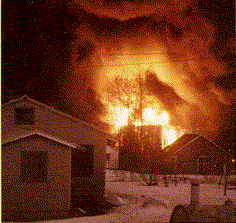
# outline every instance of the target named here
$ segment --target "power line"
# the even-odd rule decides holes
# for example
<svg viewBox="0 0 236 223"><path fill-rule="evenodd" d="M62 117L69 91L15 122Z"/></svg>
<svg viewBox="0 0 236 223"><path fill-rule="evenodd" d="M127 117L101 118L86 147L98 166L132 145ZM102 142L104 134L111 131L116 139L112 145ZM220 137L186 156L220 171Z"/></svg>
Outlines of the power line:
<svg viewBox="0 0 236 223"><path fill-rule="evenodd" d="M130 56L135 55L153 55L157 54L157 55L161 54L166 55L165 53L159 52L157 53L150 53L134 54L123 54L120 56L132 55ZM138 36L134 38L140 38L149 37L151 36ZM78 47L83 47L87 48L86 47L85 45L78 45ZM190 37L196 37L196 38L200 36L193 35L191 36L187 36ZM89 36L90 35L86 35L81 37L87 37L87 36L91 37L91 35ZM175 55L178 53L167 53L170 54ZM127 39L132 40L132 37L130 38L127 37ZM118 56L116 55L110 55L112 54L108 55L109 56ZM73 52L70 54L80 54L78 53L73 53ZM117 38L118 39L122 39L122 37L118 37L120 38ZM116 39L116 38L115 36L114 39ZM80 40L83 41L85 40Z"/></svg>
<svg viewBox="0 0 236 223"><path fill-rule="evenodd" d="M171 53L156 52L154 53L139 53L135 54L137 53L132 54L128 53L129 54L121 54L117 55L113 54L101 54L101 56L115 57L126 56L135 56L150 55L165 55L169 54L174 55L178 55L178 53L173 53L175 52ZM70 54L75 55L81 55L78 53L72 53L74 52L70 53Z"/></svg>
<svg viewBox="0 0 236 223"><path fill-rule="evenodd" d="M153 53L155 52L151 53L139 53L129 54L131 53L125 54L117 54L119 55L111 54L100 54L99 56L111 57L115 57L130 56L138 56L153 55L165 55L163 56L170 55L177 55L179 54L175 52L169 53L157 52ZM77 52L78 53L72 53L74 52L68 54L73 55L81 55L81 54ZM64 56L58 55L58 57L62 57ZM63 58L67 58L69 57L65 57ZM187 58L182 58L185 59ZM187 59L189 59L188 57ZM193 59L192 57L191 59Z"/></svg>
<svg viewBox="0 0 236 223"><path fill-rule="evenodd" d="M163 62L163 61L156 62L144 63L146 62L142 63L136 63L124 64L108 65L104 65L88 66L74 66L77 68L88 68L90 69L95 68L110 67L114 67L131 66L137 66L147 64L147 65L158 64L170 63L175 62L190 61L195 59L197 58L183 58L185 59L171 60L167 61ZM209 59L214 59L211 57L207 58L201 59L199 60L202 61Z"/></svg>
<svg viewBox="0 0 236 223"><path fill-rule="evenodd" d="M134 35L128 36L112 36L112 39L127 39L132 40L132 38L142 39L143 38L158 38L158 36L154 36L154 34L149 34L151 35L145 35L141 36L143 35L135 36ZM93 39L93 38L99 36L96 34L95 33L93 37L91 34L89 35L81 35L79 34L76 36L81 37L89 37ZM202 36L207 37L207 33L206 35L187 35L184 37L194 37L198 38ZM109 38L111 37L106 37ZM85 40L80 40L83 41ZM99 37L101 37L100 35Z"/></svg>

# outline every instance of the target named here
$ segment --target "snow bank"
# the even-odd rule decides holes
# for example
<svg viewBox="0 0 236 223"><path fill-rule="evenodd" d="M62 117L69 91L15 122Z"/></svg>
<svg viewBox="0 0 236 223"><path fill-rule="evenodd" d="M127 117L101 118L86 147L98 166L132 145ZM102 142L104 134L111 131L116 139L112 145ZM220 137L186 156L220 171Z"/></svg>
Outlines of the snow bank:
<svg viewBox="0 0 236 223"><path fill-rule="evenodd" d="M49 221L47 222L53 223L51 222L60 223L101 223L105 222L110 223L130 223L132 222L136 223L160 222L158 223L165 222L169 222L169 219L172 212L172 210L168 210L162 207L154 206L147 208L140 207L139 205L124 205L116 210L115 212L106 215L78 218L65 220Z"/></svg>

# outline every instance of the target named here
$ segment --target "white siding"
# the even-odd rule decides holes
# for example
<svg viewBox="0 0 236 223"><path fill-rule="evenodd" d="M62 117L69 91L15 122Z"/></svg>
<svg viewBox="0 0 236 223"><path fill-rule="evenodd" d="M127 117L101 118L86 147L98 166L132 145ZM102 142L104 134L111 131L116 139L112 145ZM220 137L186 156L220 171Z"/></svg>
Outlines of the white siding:
<svg viewBox="0 0 236 223"><path fill-rule="evenodd" d="M12 211L28 211L51 210L68 210L70 207L70 187L71 183L70 174L70 148L66 146L39 136L35 135L30 137L2 145L2 176L3 180L2 189L2 206L3 210ZM48 157L47 167L48 171L48 181L46 182L28 183L20 181L20 168L21 170L20 161L21 163L20 157L21 151L48 151Z"/></svg>

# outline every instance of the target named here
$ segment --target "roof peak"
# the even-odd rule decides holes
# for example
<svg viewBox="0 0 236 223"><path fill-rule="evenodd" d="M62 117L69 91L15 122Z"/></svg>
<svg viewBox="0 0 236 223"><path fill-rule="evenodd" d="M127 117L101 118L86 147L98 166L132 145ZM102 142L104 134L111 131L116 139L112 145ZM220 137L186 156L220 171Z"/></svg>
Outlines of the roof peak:
<svg viewBox="0 0 236 223"><path fill-rule="evenodd" d="M222 151L229 155L230 154L214 142L208 138L203 135L199 134L184 134L186 135L181 136L179 141L177 141L178 139L172 144L167 147L166 148L165 152L169 152L172 153L172 156L178 152L179 151L183 149L188 145L192 143L200 138L202 138L213 144L216 147ZM183 140L182 136L188 136L189 135L193 136L195 137L191 137L187 138L188 141L186 141L186 137L185 138L185 140ZM182 142L181 140L182 137Z"/></svg>
<svg viewBox="0 0 236 223"><path fill-rule="evenodd" d="M2 105L3 107L8 105L22 100L27 99L34 104L36 104L49 110L62 116L70 119L76 122L79 122L85 126L90 127L101 132L102 133L108 135L106 136L111 136L112 138L116 138L115 136L110 133L107 132L82 120L75 117L57 109L50 106L34 99L30 97L27 95L23 95L22 97L15 99L13 99L7 102Z"/></svg>
<svg viewBox="0 0 236 223"><path fill-rule="evenodd" d="M77 144L69 142L68 142L65 140L47 133L44 132L40 130L36 129L30 129L32 130L28 130L16 131L12 132L6 135L4 135L3 139L2 144L6 144L10 142L16 141L20 139L35 135L38 135L52 140L58 142L62 144L64 144L70 147L77 148Z"/></svg>

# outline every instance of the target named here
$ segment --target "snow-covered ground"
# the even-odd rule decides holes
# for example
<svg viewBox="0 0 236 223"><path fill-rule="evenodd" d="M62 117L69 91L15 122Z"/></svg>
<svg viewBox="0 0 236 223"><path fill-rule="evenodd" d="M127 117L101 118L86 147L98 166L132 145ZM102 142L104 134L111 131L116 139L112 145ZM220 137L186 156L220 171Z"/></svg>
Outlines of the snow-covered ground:
<svg viewBox="0 0 236 223"><path fill-rule="evenodd" d="M189 181L185 182L179 182L176 186L172 181L166 188L161 177L158 186L146 186L141 178L136 182L130 181L134 178L121 178L119 182L106 182L106 187L107 199L111 202L118 204L120 206L115 208L105 215L87 217L83 217L71 219L46 221L50 223L54 222L57 223L81 223L85 222L96 223L119 223L128 222L126 223L138 222L142 223L169 222L171 214L175 206L179 204L189 204L191 197L191 185ZM220 179L212 177L208 177L203 184L200 184L199 193L199 198L200 204L205 205L211 204L214 205L223 205L226 200L231 199L235 204L236 198L235 190L227 190L226 197L224 194L224 189L223 185L220 186L215 183ZM197 178L195 175L190 178Z"/></svg>

